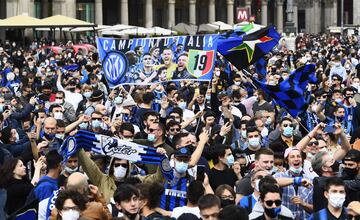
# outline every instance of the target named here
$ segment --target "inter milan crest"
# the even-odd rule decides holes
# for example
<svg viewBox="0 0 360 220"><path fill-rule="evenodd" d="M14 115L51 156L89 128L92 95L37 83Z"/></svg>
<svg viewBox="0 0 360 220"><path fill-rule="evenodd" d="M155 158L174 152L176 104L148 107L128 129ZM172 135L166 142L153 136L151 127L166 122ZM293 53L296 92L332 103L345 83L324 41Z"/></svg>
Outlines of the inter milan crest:
<svg viewBox="0 0 360 220"><path fill-rule="evenodd" d="M109 82L113 84L118 84L121 80L126 72L128 67L128 62L126 57L122 52L118 51L109 51L102 62L103 64L103 68L105 76L108 81Z"/></svg>

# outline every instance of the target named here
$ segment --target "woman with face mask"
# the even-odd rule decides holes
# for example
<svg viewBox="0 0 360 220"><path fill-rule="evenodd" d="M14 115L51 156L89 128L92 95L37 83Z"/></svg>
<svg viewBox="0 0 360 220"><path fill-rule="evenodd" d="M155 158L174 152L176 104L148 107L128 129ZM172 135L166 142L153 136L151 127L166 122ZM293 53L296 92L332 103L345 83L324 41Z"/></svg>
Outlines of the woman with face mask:
<svg viewBox="0 0 360 220"><path fill-rule="evenodd" d="M221 207L223 208L229 205L234 205L235 203L235 199L236 195L234 189L230 186L226 184L225 184L218 186L215 192L215 196L216 194L221 200Z"/></svg>
<svg viewBox="0 0 360 220"><path fill-rule="evenodd" d="M56 219L59 220L76 220L80 218L81 214L82 211L86 209L87 197L86 199L83 195L76 191L75 191L64 190L59 192L58 196L55 203L55 207L57 208L58 212Z"/></svg>

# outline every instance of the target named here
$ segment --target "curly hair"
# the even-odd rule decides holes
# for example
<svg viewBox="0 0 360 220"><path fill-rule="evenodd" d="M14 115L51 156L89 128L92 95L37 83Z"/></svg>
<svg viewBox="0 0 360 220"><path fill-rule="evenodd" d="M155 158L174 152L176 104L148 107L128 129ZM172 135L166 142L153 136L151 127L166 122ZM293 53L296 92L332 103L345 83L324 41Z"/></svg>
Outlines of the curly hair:
<svg viewBox="0 0 360 220"><path fill-rule="evenodd" d="M81 194L77 191L71 190L62 190L64 191L60 191L57 198L55 202L55 206L58 210L62 210L65 202L67 199L71 199L74 204L76 204L80 211L82 211L86 209L86 204L88 201L86 197Z"/></svg>

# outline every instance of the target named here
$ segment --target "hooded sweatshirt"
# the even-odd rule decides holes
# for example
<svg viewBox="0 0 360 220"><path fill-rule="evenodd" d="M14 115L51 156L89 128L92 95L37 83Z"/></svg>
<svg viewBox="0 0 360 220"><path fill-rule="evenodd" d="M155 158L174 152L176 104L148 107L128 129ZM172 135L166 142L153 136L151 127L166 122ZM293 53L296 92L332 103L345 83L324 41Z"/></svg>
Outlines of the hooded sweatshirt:
<svg viewBox="0 0 360 220"><path fill-rule="evenodd" d="M264 214L264 209L260 202L257 202L254 207L252 212L250 213L249 218L251 220L255 219ZM294 219L294 217L291 211L286 207L282 205L281 206L281 211L279 215L282 216Z"/></svg>

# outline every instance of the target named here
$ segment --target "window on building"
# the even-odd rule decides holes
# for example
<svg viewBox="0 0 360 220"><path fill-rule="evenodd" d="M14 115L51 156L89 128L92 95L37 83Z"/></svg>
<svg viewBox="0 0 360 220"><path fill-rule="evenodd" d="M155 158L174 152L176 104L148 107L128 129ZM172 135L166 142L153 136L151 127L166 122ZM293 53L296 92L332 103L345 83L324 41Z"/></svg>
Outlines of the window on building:
<svg viewBox="0 0 360 220"><path fill-rule="evenodd" d="M76 18L87 22L91 22L91 23L95 22L94 4L93 2L87 2L83 3L77 3L76 6Z"/></svg>
<svg viewBox="0 0 360 220"><path fill-rule="evenodd" d="M34 4L34 17L37 18L41 19L42 18L41 9L41 2L39 1L35 1Z"/></svg>

